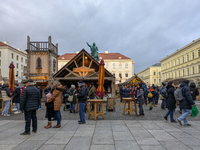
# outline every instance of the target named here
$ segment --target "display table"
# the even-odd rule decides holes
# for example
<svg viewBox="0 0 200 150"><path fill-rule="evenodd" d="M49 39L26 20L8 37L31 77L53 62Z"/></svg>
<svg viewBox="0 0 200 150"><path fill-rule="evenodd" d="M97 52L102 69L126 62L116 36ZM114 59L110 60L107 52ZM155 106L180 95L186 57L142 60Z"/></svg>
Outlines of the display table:
<svg viewBox="0 0 200 150"><path fill-rule="evenodd" d="M1 104L2 102L2 107L0 109L1 114L2 114L4 107L4 102L2 98L0 98ZM12 112L11 103L13 102L10 102L10 105L9 110L11 114Z"/></svg>
<svg viewBox="0 0 200 150"><path fill-rule="evenodd" d="M90 115L93 115L94 116L94 120L96 120L96 118L98 115L102 115L103 119L105 119L104 114L103 102L105 102L105 100L101 99L91 99L93 100L89 100L86 102L90 102L89 107L88 115L88 119L90 119ZM98 111L98 105L100 104L102 111L103 112ZM91 112L91 109L93 103L94 105L94 112Z"/></svg>
<svg viewBox="0 0 200 150"><path fill-rule="evenodd" d="M134 98L123 98L124 103L123 112L123 116L125 112L128 111L128 112L132 117L132 113L134 110L137 116L137 110L136 103L136 99ZM134 102L135 109L132 108L132 102ZM128 109L126 109L126 103L128 103Z"/></svg>

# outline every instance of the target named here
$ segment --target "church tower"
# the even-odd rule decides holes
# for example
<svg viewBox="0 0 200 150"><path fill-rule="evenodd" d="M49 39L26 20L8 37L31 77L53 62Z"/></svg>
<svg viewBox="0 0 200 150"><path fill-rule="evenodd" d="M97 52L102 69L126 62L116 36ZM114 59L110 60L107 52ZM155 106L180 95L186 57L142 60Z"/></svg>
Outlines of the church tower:
<svg viewBox="0 0 200 150"><path fill-rule="evenodd" d="M51 36L49 36L48 41L49 42L38 42L30 41L30 37L28 35L27 40L27 71L26 75L27 79L32 79L36 82L47 82L51 80L53 80L53 76L58 70L58 56L59 58L58 51L58 44L54 45L55 44L51 43Z"/></svg>

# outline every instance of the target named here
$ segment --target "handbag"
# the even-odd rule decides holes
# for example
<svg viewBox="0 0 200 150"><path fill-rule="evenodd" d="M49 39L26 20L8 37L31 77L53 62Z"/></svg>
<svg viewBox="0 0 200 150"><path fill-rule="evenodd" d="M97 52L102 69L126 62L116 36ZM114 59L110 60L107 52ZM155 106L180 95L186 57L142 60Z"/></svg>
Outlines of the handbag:
<svg viewBox="0 0 200 150"><path fill-rule="evenodd" d="M196 106L193 106L192 109L192 117L198 116L196 115L200 112L199 111Z"/></svg>
<svg viewBox="0 0 200 150"><path fill-rule="evenodd" d="M164 98L160 93L159 98L160 100L164 100Z"/></svg>

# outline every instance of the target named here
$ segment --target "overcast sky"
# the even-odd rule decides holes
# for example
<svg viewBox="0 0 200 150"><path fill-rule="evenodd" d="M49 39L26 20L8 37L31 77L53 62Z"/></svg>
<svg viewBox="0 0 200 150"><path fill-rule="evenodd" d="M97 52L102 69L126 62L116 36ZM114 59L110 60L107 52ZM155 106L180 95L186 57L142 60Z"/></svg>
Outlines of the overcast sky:
<svg viewBox="0 0 200 150"><path fill-rule="evenodd" d="M86 43L92 44L94 41L101 52L109 51L111 53L119 52L128 57L132 58L135 63L135 73L136 73L158 62L163 58L200 37L200 0L36 0L32 1L22 0L7 0L1 2L0 9L0 41L8 41L10 46L24 50L27 48L27 35L30 36L31 41L47 41L50 34L52 37L52 43L59 43L59 55L71 52L79 51L83 48L90 52L90 50Z"/></svg>

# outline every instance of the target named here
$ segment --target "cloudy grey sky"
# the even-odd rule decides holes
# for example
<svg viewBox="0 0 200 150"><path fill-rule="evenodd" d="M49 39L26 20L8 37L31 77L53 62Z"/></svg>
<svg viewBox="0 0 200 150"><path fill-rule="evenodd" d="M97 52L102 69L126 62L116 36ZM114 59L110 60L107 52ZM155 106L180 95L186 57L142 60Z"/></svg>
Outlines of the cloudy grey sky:
<svg viewBox="0 0 200 150"><path fill-rule="evenodd" d="M89 46L88 48L85 42L93 43L95 41L101 53L105 51L114 52L119 52L131 58L135 61L135 74L158 61L191 42L200 37L200 0L116 0L36 0L32 1L22 0L7 0L1 2L0 9L0 41L7 40L11 46L25 50L27 41L27 35L30 36L31 41L47 41L50 34L52 37L52 43L59 43L59 54L61 55L65 53L78 51L84 48L89 52Z"/></svg>

